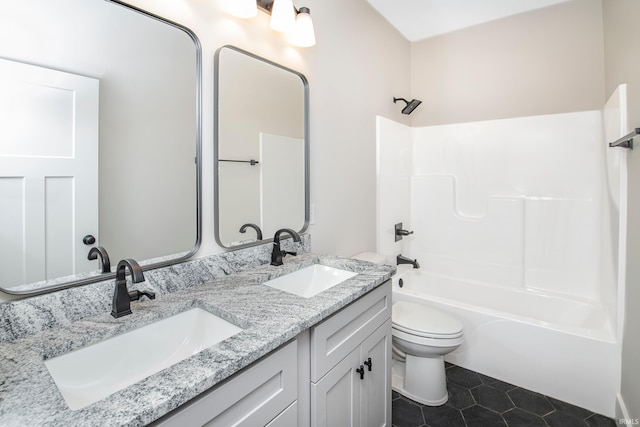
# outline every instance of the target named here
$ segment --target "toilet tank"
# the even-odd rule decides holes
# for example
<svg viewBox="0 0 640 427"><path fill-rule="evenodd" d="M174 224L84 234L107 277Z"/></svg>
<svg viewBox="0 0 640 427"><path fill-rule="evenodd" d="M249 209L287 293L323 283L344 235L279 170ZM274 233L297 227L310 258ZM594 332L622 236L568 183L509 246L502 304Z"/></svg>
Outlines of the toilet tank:
<svg viewBox="0 0 640 427"><path fill-rule="evenodd" d="M372 252L361 252L351 257L351 258L370 262L381 265L384 264L388 264L385 256L384 255Z"/></svg>

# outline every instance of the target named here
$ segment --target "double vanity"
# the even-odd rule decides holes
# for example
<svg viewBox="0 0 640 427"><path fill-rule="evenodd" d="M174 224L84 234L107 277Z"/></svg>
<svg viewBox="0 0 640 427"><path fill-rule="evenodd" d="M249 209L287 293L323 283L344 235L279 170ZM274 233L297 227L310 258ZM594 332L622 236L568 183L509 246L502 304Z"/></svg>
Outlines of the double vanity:
<svg viewBox="0 0 640 427"><path fill-rule="evenodd" d="M4 321L0 345L0 424L4 426L43 425L74 425L127 426L152 424L162 426L211 425L330 426L349 421L357 425L390 425L390 343L391 291L389 279L395 268L360 261L305 253L286 258L283 266L275 267L268 264L268 244L199 259L146 273L147 281L139 285L155 290L157 299L132 303L132 314L115 320L110 314L110 299L99 301L89 299L114 287L112 281L3 304L3 318L11 314L13 322ZM66 307L66 313L54 312L58 303Z"/></svg>

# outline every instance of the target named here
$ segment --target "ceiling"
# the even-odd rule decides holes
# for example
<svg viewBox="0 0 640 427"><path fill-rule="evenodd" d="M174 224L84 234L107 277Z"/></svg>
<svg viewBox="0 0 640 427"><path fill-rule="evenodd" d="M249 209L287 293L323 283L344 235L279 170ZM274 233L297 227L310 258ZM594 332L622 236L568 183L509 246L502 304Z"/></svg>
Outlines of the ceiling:
<svg viewBox="0 0 640 427"><path fill-rule="evenodd" d="M537 9L564 2L569 0L366 0L404 36L410 41L416 41L509 16Z"/></svg>

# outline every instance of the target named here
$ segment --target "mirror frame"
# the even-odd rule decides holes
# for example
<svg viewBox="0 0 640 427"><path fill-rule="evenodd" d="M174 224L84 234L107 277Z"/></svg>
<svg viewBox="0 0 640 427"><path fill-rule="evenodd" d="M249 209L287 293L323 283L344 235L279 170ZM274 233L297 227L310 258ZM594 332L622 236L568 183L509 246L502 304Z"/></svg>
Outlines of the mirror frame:
<svg viewBox="0 0 640 427"><path fill-rule="evenodd" d="M118 5L142 15L173 27L183 32L190 37L194 44L196 56L196 94L196 125L195 177L196 181L196 240L193 248L184 255L174 258L166 257L161 261L144 265L140 264L143 271L151 270L183 262L193 256L200 248L202 240L202 49L200 41L194 32L188 28L180 24L131 5L119 0L103 0ZM109 273L99 273L92 276L51 285L35 289L13 291L5 288L0 287L0 292L9 295L19 297L26 297L39 295L70 288L108 280L116 278L116 271ZM53 279L50 281L62 280L62 279Z"/></svg>
<svg viewBox="0 0 640 427"><path fill-rule="evenodd" d="M229 49L298 76L303 84L304 126L304 188L305 192L304 201L304 222L302 228L296 231L301 234L305 232L309 226L310 204L310 128L309 99L309 82L302 73L232 45L224 45L217 49L214 58L214 148L213 152L214 168L214 232L215 240L220 247L231 250L241 249L266 243L273 242L273 237L231 246L227 243L221 241L220 236L219 172L219 115L220 61L220 55L223 49Z"/></svg>

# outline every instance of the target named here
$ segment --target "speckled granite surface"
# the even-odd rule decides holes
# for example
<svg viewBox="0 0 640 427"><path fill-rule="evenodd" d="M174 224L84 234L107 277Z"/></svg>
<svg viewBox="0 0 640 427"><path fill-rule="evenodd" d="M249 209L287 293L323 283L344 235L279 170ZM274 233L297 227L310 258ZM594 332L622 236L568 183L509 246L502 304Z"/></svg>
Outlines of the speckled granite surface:
<svg viewBox="0 0 640 427"><path fill-rule="evenodd" d="M155 301L132 302L133 314L116 320L109 314L113 283L103 286L90 285L62 295L51 294L24 301L7 303L14 307L2 309L2 341L0 345L0 426L64 425L69 426L138 426L145 425L183 404L276 348L389 279L396 268L389 266L380 266L360 261L308 253L286 258L284 266L274 267L267 264L270 244L259 247L225 253L145 274L147 280L140 288L155 290L158 294ZM187 310L193 307L200 307L244 328L242 332L183 361L83 409L70 411L42 361ZM267 280L315 263L356 271L358 275L308 300L262 285ZM77 294L81 289L92 287L101 289L85 289L84 295ZM61 314L56 311L59 306L65 307ZM5 317L15 315L14 321Z"/></svg>
<svg viewBox="0 0 640 427"><path fill-rule="evenodd" d="M0 304L0 342L16 340L47 329L54 328L88 317L111 311L112 298L114 289L114 279L55 292L35 297ZM235 251L225 252L159 269L144 272L146 281L138 285L130 286L130 289L142 289L154 291L157 297L203 283L261 265L269 263L272 247L271 243L260 245ZM310 235L302 235L302 243L294 243L290 238L282 241L282 248L291 251L310 252Z"/></svg>

